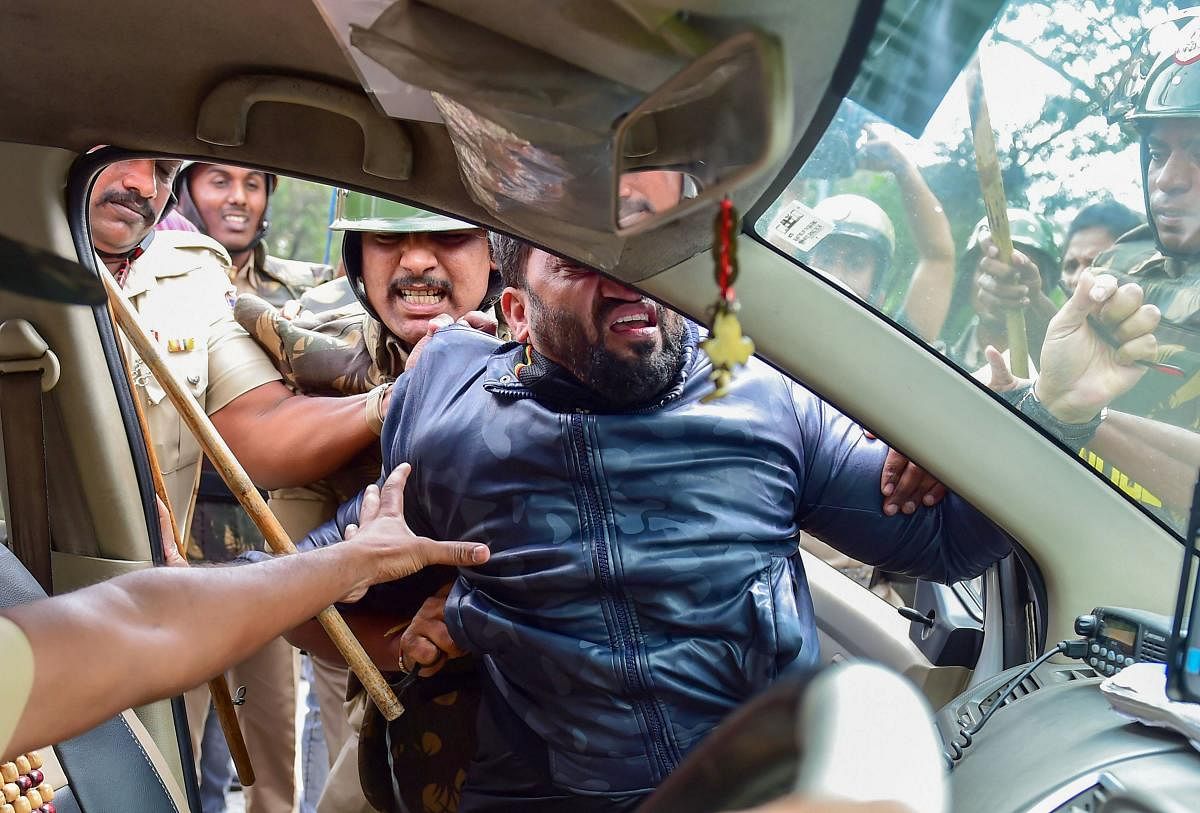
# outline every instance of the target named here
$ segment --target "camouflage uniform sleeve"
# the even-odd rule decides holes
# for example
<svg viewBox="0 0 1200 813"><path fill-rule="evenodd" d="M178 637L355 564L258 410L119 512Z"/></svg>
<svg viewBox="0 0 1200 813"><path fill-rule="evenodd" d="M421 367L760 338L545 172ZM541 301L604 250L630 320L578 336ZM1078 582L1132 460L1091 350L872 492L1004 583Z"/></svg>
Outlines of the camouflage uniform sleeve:
<svg viewBox="0 0 1200 813"><path fill-rule="evenodd" d="M280 379L280 375L258 346L233 318L232 307L235 290L221 268L204 266L192 272L197 286L197 298L196 307L206 309L205 318L209 322L208 345L208 384L205 401L206 412L211 415L244 393L261 385Z"/></svg>
<svg viewBox="0 0 1200 813"><path fill-rule="evenodd" d="M264 300L244 293L237 301L234 313L238 322L268 355L289 386L302 393L315 395L332 394L348 395L364 392L387 380L373 361L364 338L363 321L366 315L358 308L323 312L309 317L292 320L283 319L278 310Z"/></svg>

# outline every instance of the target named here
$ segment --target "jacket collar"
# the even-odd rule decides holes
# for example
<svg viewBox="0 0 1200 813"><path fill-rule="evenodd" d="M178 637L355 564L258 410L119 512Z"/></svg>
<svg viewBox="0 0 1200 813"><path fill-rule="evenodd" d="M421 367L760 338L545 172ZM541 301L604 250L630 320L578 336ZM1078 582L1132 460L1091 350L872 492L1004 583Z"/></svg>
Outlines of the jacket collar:
<svg viewBox="0 0 1200 813"><path fill-rule="evenodd" d="M536 351L530 345L516 342L505 343L494 351L488 361L483 386L487 391L500 398L515 400L531 398L546 408L556 412L630 413L635 414L655 411L680 398L697 362L699 336L696 324L686 320L682 359L679 371L671 384L647 403L630 407L619 407L608 402L597 393L586 386L565 369Z"/></svg>

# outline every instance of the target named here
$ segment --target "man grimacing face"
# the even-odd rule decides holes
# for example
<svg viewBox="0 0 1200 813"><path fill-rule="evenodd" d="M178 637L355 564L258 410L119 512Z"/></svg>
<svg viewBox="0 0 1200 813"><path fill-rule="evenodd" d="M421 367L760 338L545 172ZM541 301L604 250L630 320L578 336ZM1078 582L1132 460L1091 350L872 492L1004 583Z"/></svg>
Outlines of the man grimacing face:
<svg viewBox="0 0 1200 813"><path fill-rule="evenodd" d="M578 263L532 248L526 261L521 288L508 288L500 303L515 339L531 343L535 350L563 367L612 405L622 408L646 403L672 383L682 364L685 323L681 315L658 304L630 288ZM676 206L681 200L684 176L679 172L655 170L623 174L619 187L622 228Z"/></svg>
<svg viewBox="0 0 1200 813"><path fill-rule="evenodd" d="M526 284L524 290L508 288L502 303L515 339L529 342L537 351L560 365L614 406L624 407L644 404L674 381L682 361L685 322L681 316L598 272L533 248L526 265Z"/></svg>

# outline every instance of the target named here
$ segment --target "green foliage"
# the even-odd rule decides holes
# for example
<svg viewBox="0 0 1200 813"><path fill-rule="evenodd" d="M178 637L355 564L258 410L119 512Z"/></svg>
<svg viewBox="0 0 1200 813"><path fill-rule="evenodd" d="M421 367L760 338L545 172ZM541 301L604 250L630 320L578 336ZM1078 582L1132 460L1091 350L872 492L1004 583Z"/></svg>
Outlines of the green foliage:
<svg viewBox="0 0 1200 813"><path fill-rule="evenodd" d="M335 266L340 255L341 233L329 231L330 215L330 202L334 191L334 187L281 176L278 187L271 197L270 204L271 227L267 237L267 243L271 254L287 259L295 259L310 262L326 262ZM329 248L328 261L326 257L327 244Z"/></svg>
<svg viewBox="0 0 1200 813"><path fill-rule="evenodd" d="M1104 163L1136 143L1133 134L1104 119L1105 104L1140 35L1178 9L1200 5L1198 0L1013 0L1005 6L983 45L985 93L990 101L1002 177L1009 206L1030 209L1063 227L1078 208L1121 190L1127 200L1139 177L1113 177ZM789 191L811 205L830 194L855 193L871 198L885 210L896 226L897 246L891 272L881 282L878 299L886 312L896 313L905 298L917 257L908 223L909 208L890 174L859 171L845 178L856 144L861 144L862 115L843 105L825 138ZM925 138L922 174L946 214L960 256L976 223L984 216L973 142L967 127L940 142ZM1000 49L1016 49L1060 80L1029 88L1040 103L1036 114L1013 127L1012 114L996 98L1013 98L1013 88L1003 84L1019 80L988 64L988 56ZM970 314L950 314L948 325L962 324ZM949 93L962 94L958 85ZM962 103L951 97L950 106Z"/></svg>

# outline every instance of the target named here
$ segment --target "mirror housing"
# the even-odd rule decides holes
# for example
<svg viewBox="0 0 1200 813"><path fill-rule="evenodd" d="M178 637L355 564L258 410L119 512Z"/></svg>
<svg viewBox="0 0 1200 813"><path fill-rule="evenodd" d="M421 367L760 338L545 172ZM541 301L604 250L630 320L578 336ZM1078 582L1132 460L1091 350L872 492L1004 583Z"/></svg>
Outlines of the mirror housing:
<svg viewBox="0 0 1200 813"><path fill-rule="evenodd" d="M639 234L703 206L713 206L730 191L752 180L786 154L791 133L791 95L782 51L774 38L757 31L745 31L720 43L657 88L618 123L613 142L614 165L613 228L622 237ZM679 203L662 207L643 207L635 218L621 211L621 187L640 172L674 172L682 174Z"/></svg>

